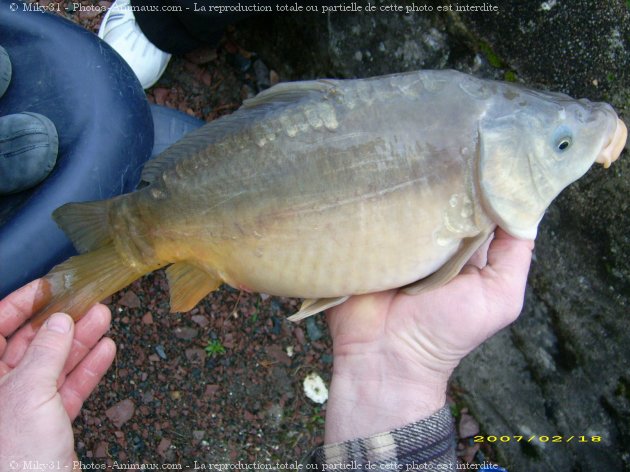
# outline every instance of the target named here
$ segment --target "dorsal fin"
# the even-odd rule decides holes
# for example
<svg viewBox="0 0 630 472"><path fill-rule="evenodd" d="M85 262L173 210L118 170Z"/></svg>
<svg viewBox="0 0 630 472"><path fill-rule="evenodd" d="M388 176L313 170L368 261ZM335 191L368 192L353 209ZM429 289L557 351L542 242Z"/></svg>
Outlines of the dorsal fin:
<svg viewBox="0 0 630 472"><path fill-rule="evenodd" d="M246 118L237 111L234 114L225 116L215 120L187 134L156 157L145 164L141 176L141 180L152 183L161 175L164 170L169 168L180 159L186 157L197 154L218 140L240 128L245 124Z"/></svg>
<svg viewBox="0 0 630 472"><path fill-rule="evenodd" d="M280 83L260 93L254 97L244 101L242 109L253 109L263 106L280 104L293 103L307 97L326 94L336 88L335 82L331 80L313 80L311 81L306 81L288 82Z"/></svg>
<svg viewBox="0 0 630 472"><path fill-rule="evenodd" d="M277 84L273 87L262 92L255 97L245 101L242 107L233 113L213 121L189 133L164 151L160 155L146 163L142 172L141 179L146 182L152 183L167 169L174 165L179 159L197 154L209 146L231 134L237 133L246 127L250 126L265 115L271 109L285 106L309 96L317 96L328 92L335 88L334 82L326 80L291 82Z"/></svg>
<svg viewBox="0 0 630 472"><path fill-rule="evenodd" d="M109 200L102 201L75 203L68 203L56 209L53 213L53 219L73 243L78 252L82 253L93 250L110 244L112 240L110 232L109 211L110 205Z"/></svg>

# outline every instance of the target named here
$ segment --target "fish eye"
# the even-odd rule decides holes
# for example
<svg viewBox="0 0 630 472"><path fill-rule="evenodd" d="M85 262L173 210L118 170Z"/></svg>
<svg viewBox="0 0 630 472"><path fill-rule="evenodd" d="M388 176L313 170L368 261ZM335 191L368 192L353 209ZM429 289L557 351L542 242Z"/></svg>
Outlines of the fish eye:
<svg viewBox="0 0 630 472"><path fill-rule="evenodd" d="M552 146L556 156L558 158L564 157L564 153L568 151L571 147L573 142L573 131L568 124L562 124L556 128L551 135L551 139L549 144Z"/></svg>
<svg viewBox="0 0 630 472"><path fill-rule="evenodd" d="M556 148L560 151L564 151L570 147L572 143L572 141L570 137L567 136L562 138L557 142L557 144Z"/></svg>

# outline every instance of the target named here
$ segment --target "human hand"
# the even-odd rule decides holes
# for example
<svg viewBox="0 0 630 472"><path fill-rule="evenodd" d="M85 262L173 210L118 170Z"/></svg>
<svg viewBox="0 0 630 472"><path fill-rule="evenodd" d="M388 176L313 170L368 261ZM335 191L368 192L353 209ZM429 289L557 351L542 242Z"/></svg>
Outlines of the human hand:
<svg viewBox="0 0 630 472"><path fill-rule="evenodd" d="M113 340L102 337L109 327L111 316L109 309L103 305L94 305L75 327L69 315L56 313L36 332L30 324L18 329L43 303L46 296L41 280L36 280L16 291L0 302L0 470L19 470L26 468L25 461L53 464L72 470L76 459L71 421L77 416L84 401L94 389L113 360L116 348Z"/></svg>
<svg viewBox="0 0 630 472"><path fill-rule="evenodd" d="M429 416L444 406L447 381L460 360L485 340L517 318L522 308L525 288L534 242L513 238L498 227L487 251L487 266L483 252L476 254L455 278L441 288L411 296L397 290L351 297L348 301L328 311L327 317L333 341L334 366L327 411L325 443L340 442L390 430Z"/></svg>

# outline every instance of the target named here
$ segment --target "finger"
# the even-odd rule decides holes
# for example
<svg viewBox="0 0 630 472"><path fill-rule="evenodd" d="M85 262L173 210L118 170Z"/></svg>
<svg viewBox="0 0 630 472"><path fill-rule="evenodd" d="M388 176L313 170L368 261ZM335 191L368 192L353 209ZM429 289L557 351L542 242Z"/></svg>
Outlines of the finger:
<svg viewBox="0 0 630 472"><path fill-rule="evenodd" d="M6 343L7 345L6 339L2 336L0 336L0 359L6 348Z"/></svg>
<svg viewBox="0 0 630 472"><path fill-rule="evenodd" d="M521 282L524 276L526 278L529 268L534 244L534 240L519 239L511 236L501 228L497 228L495 232L495 236L488 250L488 264L495 272L501 276L509 276L515 274L519 276L518 280Z"/></svg>
<svg viewBox="0 0 630 472"><path fill-rule="evenodd" d="M501 229L497 228L494 239L488 251L488 265L480 271L484 285L486 295L493 298L497 312L504 321L505 325L515 320L522 308L525 290L534 244L534 240L524 240L513 237Z"/></svg>
<svg viewBox="0 0 630 472"><path fill-rule="evenodd" d="M7 366L4 362L0 361L0 378L1 378L5 375L12 370L9 366Z"/></svg>
<svg viewBox="0 0 630 472"><path fill-rule="evenodd" d="M36 332L30 324L26 324L8 339L6 347L0 358L1 362L2 361L12 368L16 367L24 355L35 336Z"/></svg>
<svg viewBox="0 0 630 472"><path fill-rule="evenodd" d="M97 343L108 330L111 322L111 312L105 305L97 304L91 308L81 320L76 324L75 333L70 354L64 368L64 373L70 373Z"/></svg>
<svg viewBox="0 0 630 472"><path fill-rule="evenodd" d="M107 330L104 326L109 326L111 315L108 308L103 305L97 304L89 310L83 318L76 325L75 339L73 341L73 347L68 366L63 372L67 372L71 370ZM1 360L11 367L15 367L20 361L37 332L30 324L26 324L16 333L9 340L6 349L0 357Z"/></svg>
<svg viewBox="0 0 630 472"><path fill-rule="evenodd" d="M68 315L63 313L57 313L51 316L36 335L26 351L21 361L14 371L23 373L28 372L28 378L36 379L37 386L52 387L56 389L57 380L62 371L70 351L74 329L74 323Z"/></svg>
<svg viewBox="0 0 630 472"><path fill-rule="evenodd" d="M34 312L42 308L50 297L50 291L48 287L48 283L41 279L37 279L22 287L9 295L0 301L0 336L7 337L17 330L22 324L32 316Z"/></svg>
<svg viewBox="0 0 630 472"><path fill-rule="evenodd" d="M83 403L96 387L98 383L112 363L116 352L116 345L110 338L105 338L101 340L67 377L59 391L65 408L71 421L77 416Z"/></svg>

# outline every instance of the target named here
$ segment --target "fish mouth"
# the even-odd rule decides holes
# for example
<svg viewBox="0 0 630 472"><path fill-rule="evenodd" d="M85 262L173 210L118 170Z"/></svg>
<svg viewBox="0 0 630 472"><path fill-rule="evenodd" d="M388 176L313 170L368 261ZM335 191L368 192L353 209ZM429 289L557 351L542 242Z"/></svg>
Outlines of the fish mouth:
<svg viewBox="0 0 630 472"><path fill-rule="evenodd" d="M625 124L621 119L617 118L616 127L615 131L609 143L605 146L596 159L595 162L602 164L605 168L609 168L612 163L617 160L626 143L627 137L627 129Z"/></svg>

